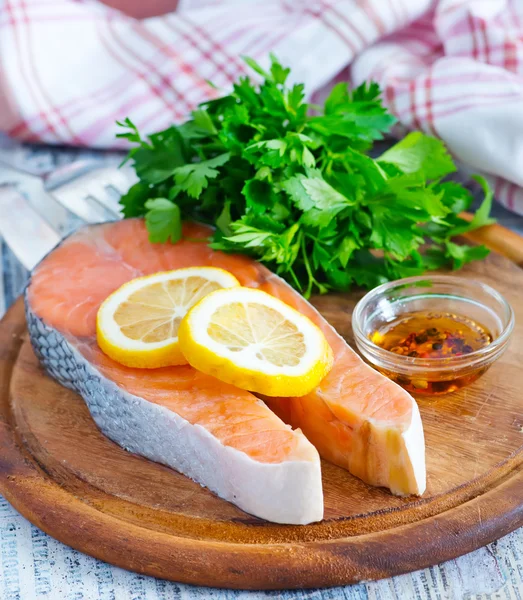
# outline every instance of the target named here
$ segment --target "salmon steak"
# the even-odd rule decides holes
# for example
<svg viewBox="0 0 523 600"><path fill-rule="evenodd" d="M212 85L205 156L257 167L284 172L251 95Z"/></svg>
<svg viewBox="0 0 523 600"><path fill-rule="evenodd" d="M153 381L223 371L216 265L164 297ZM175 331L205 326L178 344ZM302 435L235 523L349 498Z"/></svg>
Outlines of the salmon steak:
<svg viewBox="0 0 523 600"><path fill-rule="evenodd" d="M142 219L127 220L85 227L68 237L33 270L25 294L28 328L33 348L48 373L63 385L81 394L97 426L106 436L129 451L176 469L250 514L276 523L305 524L323 519L323 502L320 455L370 484L389 488L395 495L422 494L425 488L425 450L422 424L417 404L406 391L364 363L317 311L302 296L264 266L247 257L214 251L205 243L211 230L203 225L188 223L183 227L183 239L175 244L151 244ZM137 277L178 268L214 266L231 272L242 285L267 291L310 318L323 332L335 355L334 368L314 391L301 398L260 398L185 365L150 369L125 368L102 353L96 342L96 314L102 302L123 284Z"/></svg>

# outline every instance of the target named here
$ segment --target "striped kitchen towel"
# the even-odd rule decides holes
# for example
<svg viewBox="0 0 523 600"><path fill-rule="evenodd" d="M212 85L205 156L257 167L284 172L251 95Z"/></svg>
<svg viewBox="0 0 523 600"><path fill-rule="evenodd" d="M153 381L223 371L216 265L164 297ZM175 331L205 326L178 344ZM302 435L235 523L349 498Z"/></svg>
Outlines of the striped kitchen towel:
<svg viewBox="0 0 523 600"><path fill-rule="evenodd" d="M318 98L333 81L375 79L382 86L386 103L405 127L420 129L443 138L454 155L471 169L491 175L497 198L506 206L523 214L523 103L523 0L184 0L173 13L137 20L93 0L4 0L0 16L0 129L22 140L96 147L116 147L114 119L130 116L140 129L153 132L185 117L196 104L218 93L206 80L225 90L246 68L239 56L248 55L265 64L270 50L292 68L293 79L305 82L309 92Z"/></svg>

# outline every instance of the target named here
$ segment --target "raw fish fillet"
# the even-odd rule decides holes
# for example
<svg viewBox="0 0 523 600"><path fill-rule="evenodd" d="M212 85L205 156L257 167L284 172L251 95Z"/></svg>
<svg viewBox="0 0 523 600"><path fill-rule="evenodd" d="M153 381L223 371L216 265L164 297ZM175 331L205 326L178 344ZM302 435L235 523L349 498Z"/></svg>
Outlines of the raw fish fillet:
<svg viewBox="0 0 523 600"><path fill-rule="evenodd" d="M82 394L100 430L125 448L179 470L250 513L275 522L306 523L321 519L323 510L319 459L315 449L298 429L292 431L283 421L301 429L323 457L341 466L370 484L389 488L394 494L422 494L425 488L425 449L422 424L416 402L406 391L365 364L316 310L285 282L258 263L244 256L225 254L211 250L204 241L210 230L200 225L185 224L183 240L177 244L150 244L142 220L129 220L82 229L69 238L36 268L25 296L32 343L50 374ZM190 367L172 367L145 372L117 365L98 350L95 339L95 316L101 302L124 282L140 275L189 266L217 266L232 272L243 285L266 290L310 317L324 332L336 356L333 370L313 393L301 398L264 399L274 412L254 396L195 371ZM95 373L99 380L96 386L86 387Z"/></svg>
<svg viewBox="0 0 523 600"><path fill-rule="evenodd" d="M142 221L124 221L82 229L70 237L42 261L33 273L26 292L26 308L28 327L34 349L49 373L61 383L82 395L94 420L102 432L125 449L176 469L252 515L277 523L304 524L323 519L323 501L320 459L317 451L301 432L284 423L258 397L185 366L145 370L127 368L113 361L100 351L96 342L95 318L99 305L113 291L125 282L137 276L184 266L211 264L244 273L244 282L257 271L250 261L211 252L203 239L199 242L182 241L175 246L150 245ZM208 231L198 226L186 226L185 233L190 239L208 235Z"/></svg>

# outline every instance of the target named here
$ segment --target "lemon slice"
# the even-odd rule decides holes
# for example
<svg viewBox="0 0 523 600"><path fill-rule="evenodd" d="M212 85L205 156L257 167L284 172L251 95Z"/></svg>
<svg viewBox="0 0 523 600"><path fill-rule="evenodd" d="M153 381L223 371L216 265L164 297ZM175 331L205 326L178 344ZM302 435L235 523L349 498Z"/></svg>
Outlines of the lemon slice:
<svg viewBox="0 0 523 600"><path fill-rule="evenodd" d="M280 300L260 290L239 287L213 292L201 300L189 311L180 324L179 333L180 347L188 362L197 369L238 387L270 396L301 396L308 393L317 386L332 367L333 353L321 330L307 318Z"/></svg>
<svg viewBox="0 0 523 600"><path fill-rule="evenodd" d="M123 285L104 301L97 314L97 338L100 348L115 361L127 366L143 368L154 368L171 365L183 364L187 362L179 349L178 332L180 322L190 308L207 294L216 290L241 285L233 275L222 269L210 267L195 267L175 270L138 278Z"/></svg>

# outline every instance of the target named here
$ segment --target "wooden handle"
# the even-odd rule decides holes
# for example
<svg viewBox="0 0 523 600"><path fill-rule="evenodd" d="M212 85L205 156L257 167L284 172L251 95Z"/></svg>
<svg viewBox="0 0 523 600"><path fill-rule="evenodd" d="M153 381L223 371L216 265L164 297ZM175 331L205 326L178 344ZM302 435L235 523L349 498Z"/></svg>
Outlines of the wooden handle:
<svg viewBox="0 0 523 600"><path fill-rule="evenodd" d="M519 266L523 268L523 237L511 230L499 224L492 224L478 229L466 234L465 237L469 240L479 244L483 244L492 250L499 253L508 258ZM472 219L471 213L464 213L459 215L468 220Z"/></svg>

